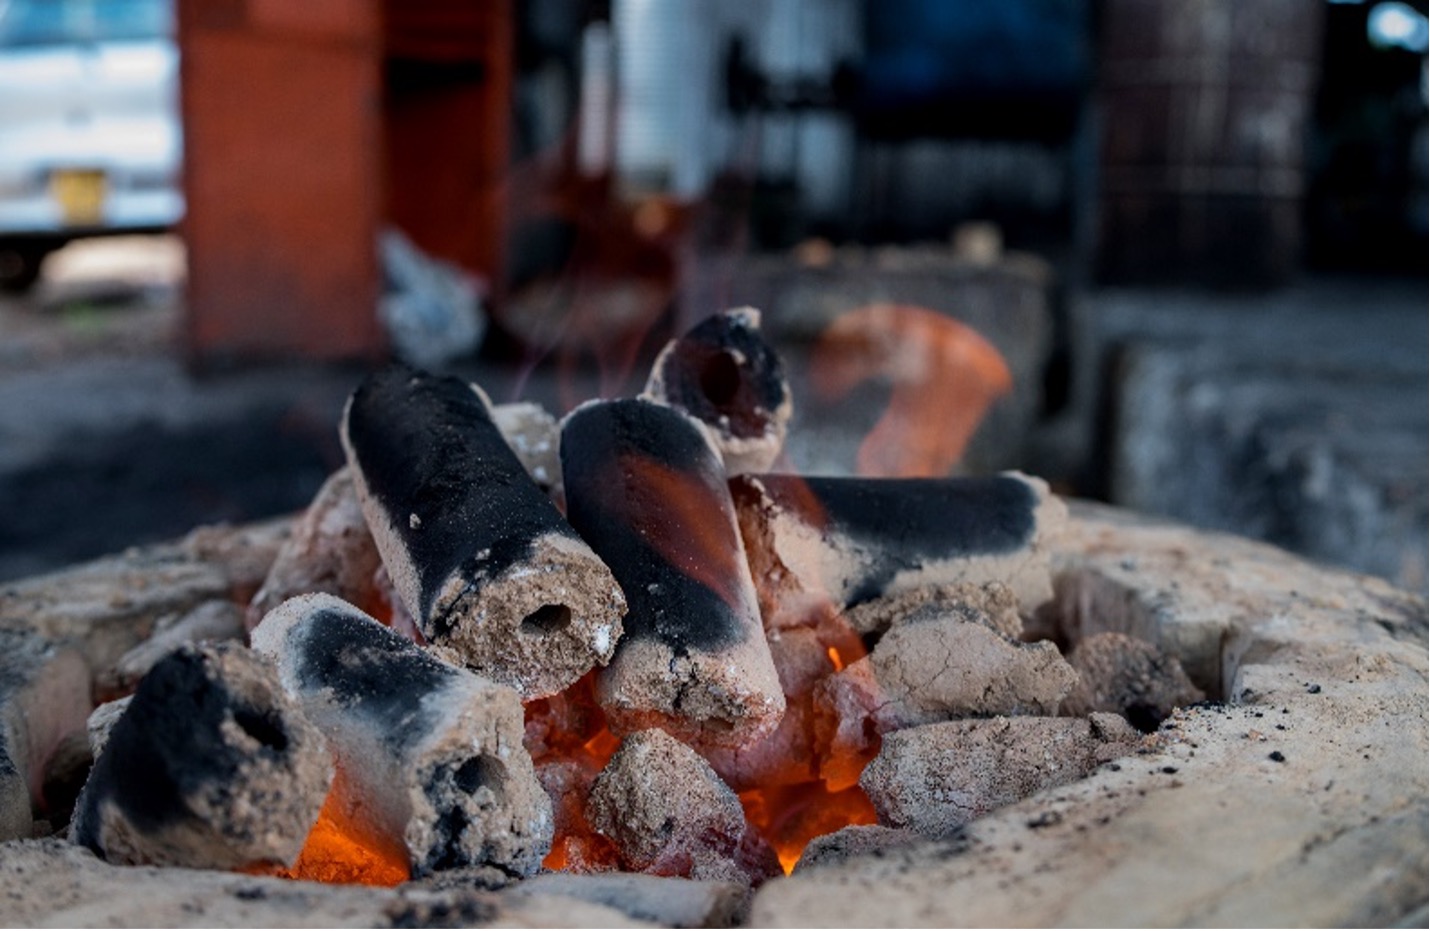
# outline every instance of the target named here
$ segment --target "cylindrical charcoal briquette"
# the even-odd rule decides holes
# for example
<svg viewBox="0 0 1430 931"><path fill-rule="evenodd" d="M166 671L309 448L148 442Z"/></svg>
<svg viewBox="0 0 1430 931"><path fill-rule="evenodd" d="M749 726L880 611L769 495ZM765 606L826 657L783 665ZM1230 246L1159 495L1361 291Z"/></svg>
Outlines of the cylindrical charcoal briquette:
<svg viewBox="0 0 1430 931"><path fill-rule="evenodd" d="M526 699L554 694L609 658L620 635L625 599L610 572L533 482L493 422L486 399L472 386L453 377L437 377L395 365L366 379L349 400L343 421L342 438L364 513L396 591L428 642L476 671L518 689Z"/></svg>
<svg viewBox="0 0 1430 931"><path fill-rule="evenodd" d="M679 410L642 400L589 402L570 413L562 426L561 457L570 520L611 567L630 601L625 634L610 665L600 674L598 696L614 730L627 732L658 726L697 745L730 745L753 740L774 730L784 712L785 702L766 641L721 462L704 428Z"/></svg>
<svg viewBox="0 0 1430 931"><path fill-rule="evenodd" d="M1066 509L1042 481L1015 472L986 477L923 479L820 477L775 474L739 476L731 480L731 489L767 627L805 625L814 611L846 609L881 597L928 585L957 582L1002 582L1012 589L1024 617L1051 598L1050 545L1065 522Z"/></svg>
<svg viewBox="0 0 1430 931"><path fill-rule="evenodd" d="M654 362L643 397L681 409L709 427L729 474L765 471L771 467L781 452L792 412L791 394L782 359L760 333L760 312L744 306L710 316L683 335L667 344Z"/></svg>
<svg viewBox="0 0 1430 931"><path fill-rule="evenodd" d="M517 692L439 659L350 605L326 594L292 598L268 614L253 634L254 649L277 662L281 683L326 737L340 772L346 822L367 826L370 839L385 850L405 850L415 876L458 867L493 867L522 877L533 874L550 848L553 826L550 800L535 777L532 761L523 744L523 712Z"/></svg>

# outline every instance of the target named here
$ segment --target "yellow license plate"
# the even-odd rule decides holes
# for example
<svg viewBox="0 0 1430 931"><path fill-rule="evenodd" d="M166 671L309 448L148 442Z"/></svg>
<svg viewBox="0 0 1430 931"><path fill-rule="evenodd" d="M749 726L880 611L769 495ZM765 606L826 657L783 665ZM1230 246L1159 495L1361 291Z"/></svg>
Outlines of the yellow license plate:
<svg viewBox="0 0 1430 931"><path fill-rule="evenodd" d="M64 221L67 225L90 225L98 223L102 219L107 187L106 174L100 169L65 169L52 172L50 180L50 192L59 208Z"/></svg>

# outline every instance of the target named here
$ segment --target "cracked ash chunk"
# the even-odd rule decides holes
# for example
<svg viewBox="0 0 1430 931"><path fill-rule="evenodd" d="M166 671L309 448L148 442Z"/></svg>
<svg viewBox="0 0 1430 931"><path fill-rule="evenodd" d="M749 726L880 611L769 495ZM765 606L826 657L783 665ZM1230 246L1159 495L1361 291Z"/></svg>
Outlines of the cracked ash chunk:
<svg viewBox="0 0 1430 931"><path fill-rule="evenodd" d="M626 868L650 874L719 880L750 878L741 845L746 839L747 823L738 797L694 750L658 728L629 735L593 785L587 809L588 820L596 830L613 841Z"/></svg>
<svg viewBox="0 0 1430 931"><path fill-rule="evenodd" d="M945 837L963 825L1001 807L1022 800L1042 790L1068 784L1089 775L1098 765L1135 751L1142 737L1119 716L1097 713L1088 719L1029 717L941 722L887 734L878 755L866 768L859 782L875 807L882 825L913 830L927 837Z"/></svg>
<svg viewBox="0 0 1430 931"><path fill-rule="evenodd" d="M1021 643L998 632L996 621L979 621L977 609L951 611L939 602L929 602L893 625L871 653L816 686L814 703L817 739L828 762L862 759L877 746L878 736L908 727L961 718L1000 715L1053 715L1078 678L1052 642ZM841 786L852 784L858 773L831 770L821 774Z"/></svg>
<svg viewBox="0 0 1430 931"><path fill-rule="evenodd" d="M1177 657L1144 640L1113 631L1092 635L1081 642L1069 653L1068 661L1081 677L1064 702L1062 713L1075 716L1098 712L1120 713L1141 731L1151 732L1177 707L1202 701L1206 695L1191 682Z"/></svg>

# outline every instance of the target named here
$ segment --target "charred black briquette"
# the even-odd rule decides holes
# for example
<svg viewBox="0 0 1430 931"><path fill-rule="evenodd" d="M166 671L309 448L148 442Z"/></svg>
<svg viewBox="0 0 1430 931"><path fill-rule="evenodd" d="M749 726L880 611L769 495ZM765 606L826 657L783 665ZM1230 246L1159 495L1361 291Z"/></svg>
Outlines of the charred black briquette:
<svg viewBox="0 0 1430 931"><path fill-rule="evenodd" d="M569 414L562 426L561 456L569 519L614 572L629 600L625 635L610 666L601 675L600 697L615 729L625 732L658 725L697 742L730 742L769 732L777 723L785 705L766 642L722 464L703 426L680 411L645 400L588 402Z"/></svg>
<svg viewBox="0 0 1430 931"><path fill-rule="evenodd" d="M116 722L81 794L72 828L72 839L112 862L229 869L260 863L293 863L327 795L333 772L323 738L283 693L273 669L237 643L184 646L161 660L141 681L124 715Z"/></svg>
<svg viewBox="0 0 1430 931"><path fill-rule="evenodd" d="M679 408L708 426L729 474L768 470L780 453L792 411L791 395L782 359L760 332L760 312L748 307L713 314L665 347L655 361L644 395L649 399Z"/></svg>
<svg viewBox="0 0 1430 931"><path fill-rule="evenodd" d="M367 522L397 593L429 642L451 650L476 671L517 688L527 698L554 694L609 657L620 634L625 599L611 575L527 473L493 421L487 402L471 384L395 365L367 378L352 395L344 415L343 441Z"/></svg>
<svg viewBox="0 0 1430 931"><path fill-rule="evenodd" d="M514 690L447 663L333 596L318 594L290 599L268 614L253 634L254 649L276 660L282 684L327 738L342 777L340 805L363 813L348 820L365 824L375 845L406 852L415 876L457 867L492 867L520 877L535 872L550 847L552 828L551 802L536 780L530 756L523 746L524 723L520 698Z"/></svg>
<svg viewBox="0 0 1430 931"><path fill-rule="evenodd" d="M1052 595L1044 538L1064 522L1065 509L1040 481L1014 472L990 477L925 479L818 477L776 474L739 476L731 480L731 488L768 627L801 624L813 593L840 610L917 586L949 582L1004 582L1013 590L1025 614Z"/></svg>

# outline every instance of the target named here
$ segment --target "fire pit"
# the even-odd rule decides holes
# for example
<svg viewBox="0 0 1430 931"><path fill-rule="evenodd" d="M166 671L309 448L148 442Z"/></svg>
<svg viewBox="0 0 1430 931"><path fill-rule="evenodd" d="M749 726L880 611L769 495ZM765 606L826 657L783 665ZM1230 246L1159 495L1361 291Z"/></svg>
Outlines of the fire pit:
<svg viewBox="0 0 1430 931"><path fill-rule="evenodd" d="M186 538L0 590L0 739L0 895L17 923L722 925L1377 923L1414 920L1426 903L1426 614L1424 601L1374 580L1313 566L1268 547L1059 500L1022 475L950 480L809 479L767 473L788 420L788 390L757 344L757 317L731 313L672 345L642 399L583 406L564 422L560 468L540 412L497 409L462 384L400 371L367 383L344 417L349 462L299 520L197 532ZM453 488L452 462L493 480L514 503L434 500L432 487ZM129 708L92 702L129 694ZM419 427L442 451L425 454Z"/></svg>

